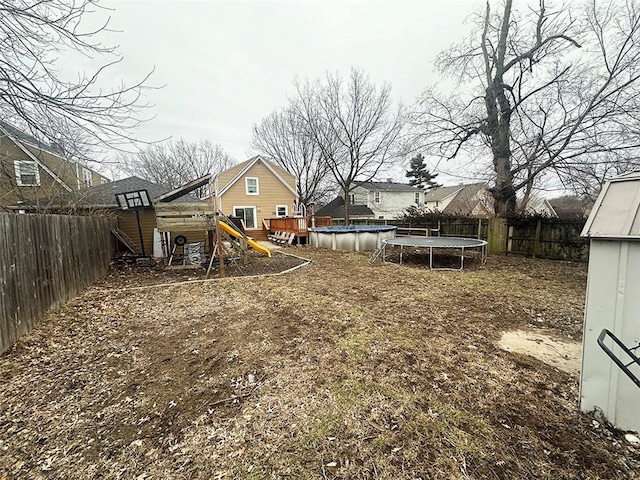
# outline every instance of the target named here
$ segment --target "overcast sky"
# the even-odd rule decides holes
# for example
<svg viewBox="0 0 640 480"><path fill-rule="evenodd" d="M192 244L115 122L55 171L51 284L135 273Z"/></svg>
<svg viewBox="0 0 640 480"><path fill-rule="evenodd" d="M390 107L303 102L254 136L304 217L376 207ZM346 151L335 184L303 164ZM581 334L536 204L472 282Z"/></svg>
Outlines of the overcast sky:
<svg viewBox="0 0 640 480"><path fill-rule="evenodd" d="M329 71L347 75L352 66L363 69L375 83L390 82L395 100L411 105L426 86L436 81L432 65L436 54L468 32L467 17L484 4L481 0L417 1L413 2L391 1L281 1L277 2L219 1L123 1L111 0L103 3L111 9L111 28L117 31L106 40L118 43L125 60L109 75L130 81L155 68L151 83L165 87L148 93L155 118L141 127L137 135L147 141L171 137L193 140L208 138L219 144L238 161L246 160L252 153L250 146L252 126L270 113L284 106L292 93L294 79L316 79Z"/></svg>

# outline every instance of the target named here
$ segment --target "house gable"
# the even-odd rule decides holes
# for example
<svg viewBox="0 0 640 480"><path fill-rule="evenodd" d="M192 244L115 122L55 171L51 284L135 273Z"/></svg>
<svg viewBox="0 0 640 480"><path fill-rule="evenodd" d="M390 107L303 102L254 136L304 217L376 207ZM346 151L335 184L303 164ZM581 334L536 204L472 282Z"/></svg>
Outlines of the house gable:
<svg viewBox="0 0 640 480"><path fill-rule="evenodd" d="M232 168L220 173L216 179L218 190L217 196L221 197L241 179L249 177L254 178L260 178L256 173L254 167L259 164L264 165L270 173L282 183L296 198L297 196L295 181L295 177L281 168L267 161L258 155ZM287 180L289 176L289 183Z"/></svg>
<svg viewBox="0 0 640 480"><path fill-rule="evenodd" d="M219 174L215 180L217 193L218 207L227 215L236 215L236 209L246 209L251 216L256 218L256 227L260 229L262 220L278 216L278 208L286 205L287 209L280 208L281 213L284 209L290 214L290 206L297 199L296 186L296 178L292 175L267 161L260 156L256 156L249 160Z"/></svg>
<svg viewBox="0 0 640 480"><path fill-rule="evenodd" d="M40 208L46 208L47 202L58 195L95 185L107 183L108 179L88 168L65 158L53 148L39 142L34 138L12 127L4 122L0 121L0 207L7 209L12 205L25 204L36 205ZM34 175L36 181L32 183L25 183L17 176L30 168L36 168Z"/></svg>

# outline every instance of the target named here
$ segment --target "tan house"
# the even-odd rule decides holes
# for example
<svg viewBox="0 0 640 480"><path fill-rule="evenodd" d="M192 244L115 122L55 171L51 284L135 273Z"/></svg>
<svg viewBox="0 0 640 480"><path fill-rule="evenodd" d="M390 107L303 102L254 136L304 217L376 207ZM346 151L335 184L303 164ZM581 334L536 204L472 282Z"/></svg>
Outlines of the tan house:
<svg viewBox="0 0 640 480"><path fill-rule="evenodd" d="M213 180L213 189L216 196L217 206L225 215L242 218L246 227L248 235L259 239L266 236L267 229L265 224L267 219L294 216L297 212L293 211L297 198L295 176L258 155L229 169L218 174Z"/></svg>
<svg viewBox="0 0 640 480"><path fill-rule="evenodd" d="M431 211L444 213L454 215L462 215L476 217L487 217L493 215L493 210L491 206L491 198L485 183L476 183L472 184L444 187L439 187L429 190L425 196L425 209Z"/></svg>
<svg viewBox="0 0 640 480"><path fill-rule="evenodd" d="M52 146L48 145L0 120L0 211L17 211L7 207L11 206L28 205L32 208L47 208L46 202L52 200L58 195L109 182L108 178L76 162L66 158L63 152Z"/></svg>

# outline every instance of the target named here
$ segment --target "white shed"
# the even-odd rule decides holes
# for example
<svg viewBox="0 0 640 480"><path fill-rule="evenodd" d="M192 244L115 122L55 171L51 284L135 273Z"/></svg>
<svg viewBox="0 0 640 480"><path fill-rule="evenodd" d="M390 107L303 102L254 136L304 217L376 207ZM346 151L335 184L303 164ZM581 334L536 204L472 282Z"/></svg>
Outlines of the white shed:
<svg viewBox="0 0 640 480"><path fill-rule="evenodd" d="M611 423L619 429L640 431L640 366L637 361L640 339L640 172L631 172L612 179L606 184L601 192L581 235L590 238L590 252L583 338L583 352L580 391L582 411L589 411L599 407Z"/></svg>

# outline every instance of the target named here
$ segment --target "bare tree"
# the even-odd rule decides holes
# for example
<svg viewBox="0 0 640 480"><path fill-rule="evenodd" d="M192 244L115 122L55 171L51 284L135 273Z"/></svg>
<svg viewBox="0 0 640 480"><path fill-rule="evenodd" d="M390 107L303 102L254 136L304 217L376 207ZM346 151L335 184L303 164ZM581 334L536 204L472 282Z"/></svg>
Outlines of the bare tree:
<svg viewBox="0 0 640 480"><path fill-rule="evenodd" d="M66 132L74 132L74 141L81 140L92 147L110 147L134 140L131 132L144 118L140 117L141 110L148 106L141 97L150 75L132 84L121 83L110 88L102 84L103 78L110 73L110 68L122 60L115 49L101 44L96 39L99 32L107 29L108 20L97 28L86 24L95 22L92 16L99 7L97 0L0 0L0 117L50 144L59 143ZM61 74L57 64L63 58L76 55L94 61L105 58L103 65L90 73L79 72L69 79ZM66 131L51 130L55 125L66 124Z"/></svg>
<svg viewBox="0 0 640 480"><path fill-rule="evenodd" d="M324 82L297 84L297 97L292 103L292 108L303 121L309 136L320 150L322 157L327 164L345 199L345 221L349 222L349 194L357 181L364 182L372 179L396 159L400 159L398 148L398 140L404 124L404 113L402 107L394 107L391 97L391 87L387 84L378 87L361 71L353 68L346 83L338 75L327 75Z"/></svg>
<svg viewBox="0 0 640 480"><path fill-rule="evenodd" d="M455 94L445 96L431 88L424 94L419 111L413 117L414 125L419 128L418 137L430 151L450 160L464 152L478 159L477 166L489 159L493 175L492 193L497 216L515 213L517 192L521 192L526 202L536 184L552 176L568 185L584 165L598 160L602 154L612 153L629 158L638 158L639 136L628 134L629 124L636 124L640 73L640 15L636 1L593 1L585 6L564 6L556 10L548 8L544 0L526 14L521 14L512 6L512 0L505 0L503 9L495 16L487 2L485 13L476 17L476 29L470 38L442 53L436 61L440 71L452 75L457 81Z"/></svg>
<svg viewBox="0 0 640 480"><path fill-rule="evenodd" d="M171 188L176 188L190 181L211 173L216 174L231 167L235 162L223 149L220 145L215 144L209 140L202 140L198 142L189 142L183 139L168 141L162 144L151 145L137 154L119 153L116 160L121 169L131 175L136 175L147 180L164 185ZM206 186L199 189L194 193L201 197L210 194Z"/></svg>
<svg viewBox="0 0 640 480"><path fill-rule="evenodd" d="M259 152L273 159L275 163L296 177L298 198L304 204L326 201L329 194L332 190L328 177L330 173L329 167L322 155L322 151L309 134L304 121L292 108L288 107L273 113L253 127L252 147Z"/></svg>

